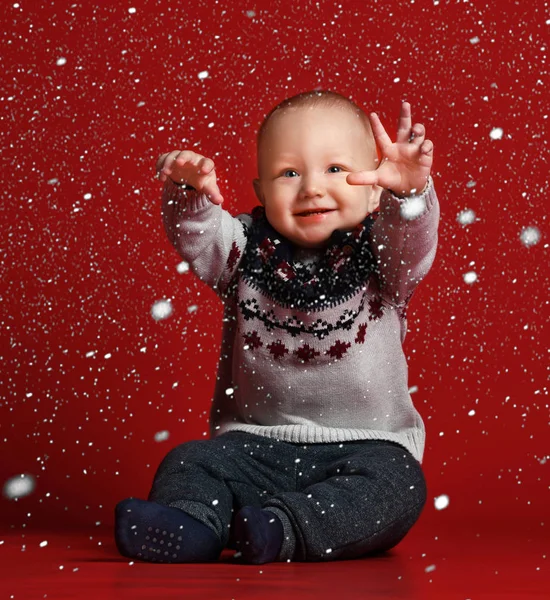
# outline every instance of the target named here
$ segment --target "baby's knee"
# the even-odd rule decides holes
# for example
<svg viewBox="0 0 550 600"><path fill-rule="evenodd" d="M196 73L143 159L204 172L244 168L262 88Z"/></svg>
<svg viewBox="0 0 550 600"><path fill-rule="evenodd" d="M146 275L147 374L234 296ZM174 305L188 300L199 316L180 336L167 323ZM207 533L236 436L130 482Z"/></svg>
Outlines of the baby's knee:
<svg viewBox="0 0 550 600"><path fill-rule="evenodd" d="M213 459L213 453L210 447L212 440L192 440L177 446L167 453L160 466L160 470L174 470L179 471L183 465L198 465L211 463Z"/></svg>

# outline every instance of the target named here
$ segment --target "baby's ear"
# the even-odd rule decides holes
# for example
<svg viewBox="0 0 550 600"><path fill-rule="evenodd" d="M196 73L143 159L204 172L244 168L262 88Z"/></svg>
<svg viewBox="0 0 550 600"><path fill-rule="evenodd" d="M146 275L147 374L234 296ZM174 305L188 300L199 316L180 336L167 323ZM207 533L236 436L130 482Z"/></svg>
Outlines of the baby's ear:
<svg viewBox="0 0 550 600"><path fill-rule="evenodd" d="M265 203L261 187L261 184L259 179L254 179L253 181L253 185L255 192L256 195L259 201L262 205L262 207Z"/></svg>

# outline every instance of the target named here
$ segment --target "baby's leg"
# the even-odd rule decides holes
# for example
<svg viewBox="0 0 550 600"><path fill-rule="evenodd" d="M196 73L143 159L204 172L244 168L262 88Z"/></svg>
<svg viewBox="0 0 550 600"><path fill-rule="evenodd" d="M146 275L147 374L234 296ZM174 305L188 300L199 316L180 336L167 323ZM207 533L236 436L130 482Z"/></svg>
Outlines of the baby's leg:
<svg viewBox="0 0 550 600"><path fill-rule="evenodd" d="M214 440L189 441L171 450L164 459L157 470L148 501L132 498L120 502L115 509L115 540L120 553L126 557L157 562L203 562L216 560L223 550L222 531L224 524L230 522L232 497L217 466L223 463L223 448ZM211 510L200 504L208 497L219 506ZM212 465L209 473L208 465Z"/></svg>
<svg viewBox="0 0 550 600"><path fill-rule="evenodd" d="M397 445L379 440L342 444L318 445L300 453L304 475L310 480L301 491L277 494L263 505L263 509L274 513L283 523L285 539L277 560L319 561L357 558L365 555L390 549L402 540L419 517L426 502L426 485L421 466L407 450ZM317 473L317 481L311 482L310 473Z"/></svg>
<svg viewBox="0 0 550 600"><path fill-rule="evenodd" d="M228 542L233 512L245 505L259 506L271 495L289 487L284 470L277 472L281 456L278 442L239 432L232 432L211 440L192 441L174 448L165 458L157 470L148 501L129 499L118 504L116 512L115 536L121 554L141 559L169 562L191 562L216 560ZM292 468L288 475L289 481L294 479Z"/></svg>

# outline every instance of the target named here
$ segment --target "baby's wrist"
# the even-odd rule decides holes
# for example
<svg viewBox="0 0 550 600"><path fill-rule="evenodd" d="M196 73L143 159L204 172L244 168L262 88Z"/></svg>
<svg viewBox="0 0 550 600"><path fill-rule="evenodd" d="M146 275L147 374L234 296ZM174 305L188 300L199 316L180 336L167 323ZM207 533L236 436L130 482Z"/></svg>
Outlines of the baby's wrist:
<svg viewBox="0 0 550 600"><path fill-rule="evenodd" d="M420 191L416 188L411 188L409 191L403 190L399 193L393 190L388 188L389 192L396 197L402 199L408 198L414 196L419 196L425 193L428 187L428 182L427 180L424 186Z"/></svg>

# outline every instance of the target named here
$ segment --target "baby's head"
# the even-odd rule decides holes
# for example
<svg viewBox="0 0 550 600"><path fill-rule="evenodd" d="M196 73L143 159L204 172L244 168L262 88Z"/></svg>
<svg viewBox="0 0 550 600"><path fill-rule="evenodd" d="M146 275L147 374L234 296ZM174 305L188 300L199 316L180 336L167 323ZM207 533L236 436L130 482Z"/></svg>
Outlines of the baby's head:
<svg viewBox="0 0 550 600"><path fill-rule="evenodd" d="M354 102L332 91L313 91L300 94L282 102L268 114L259 130L257 139L258 179L253 180L256 195L265 208L267 220L282 235L298 246L312 248L323 247L336 229L351 230L362 221L378 204L380 189L372 186L349 185L345 179L350 172L376 169L378 163L375 143L368 117Z"/></svg>

